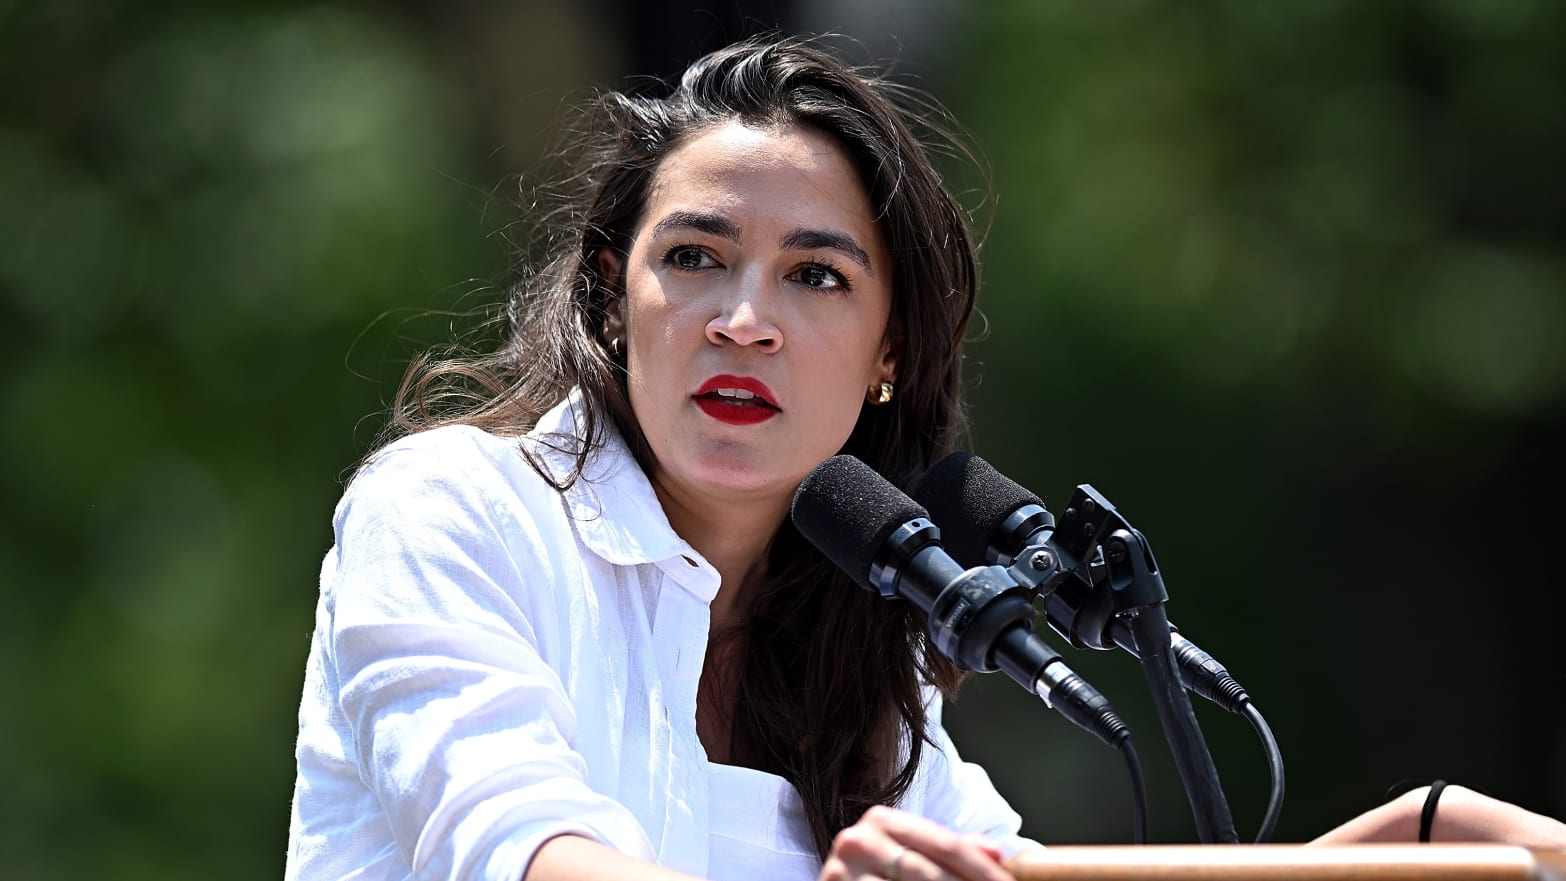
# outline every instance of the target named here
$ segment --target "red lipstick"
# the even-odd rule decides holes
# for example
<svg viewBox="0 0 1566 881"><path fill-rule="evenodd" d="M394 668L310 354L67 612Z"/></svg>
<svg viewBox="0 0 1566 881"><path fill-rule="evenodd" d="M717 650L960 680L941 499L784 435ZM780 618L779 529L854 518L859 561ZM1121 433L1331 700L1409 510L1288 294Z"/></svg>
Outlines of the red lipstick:
<svg viewBox="0 0 1566 881"><path fill-rule="evenodd" d="M704 382L694 395L695 403L707 415L721 422L733 425L751 425L766 421L781 412L770 389L758 379L731 375L717 375Z"/></svg>

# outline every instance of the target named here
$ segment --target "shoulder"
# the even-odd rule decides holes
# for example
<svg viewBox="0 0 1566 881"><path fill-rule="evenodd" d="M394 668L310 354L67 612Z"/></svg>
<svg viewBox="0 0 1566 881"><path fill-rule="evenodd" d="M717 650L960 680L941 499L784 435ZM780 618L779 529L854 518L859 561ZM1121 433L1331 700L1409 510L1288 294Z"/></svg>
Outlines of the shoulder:
<svg viewBox="0 0 1566 881"><path fill-rule="evenodd" d="M576 470L581 443L568 400L549 414L526 436L499 436L471 426L440 427L401 438L373 454L353 478L336 512L335 523L340 541L346 524L368 525L370 531L426 536L440 532L495 537L526 550L563 554L587 551L612 564L639 564L690 552L688 547L670 527L652 485L616 432L608 431Z"/></svg>
<svg viewBox="0 0 1566 881"><path fill-rule="evenodd" d="M333 518L340 529L345 519L364 516L430 525L444 520L491 521L500 527L560 518L565 511L560 492L535 469L523 452L523 438L495 435L475 427L456 425L432 429L400 438L371 454L347 485Z"/></svg>
<svg viewBox="0 0 1566 881"><path fill-rule="evenodd" d="M484 471L503 470L514 461L524 463L521 438L499 436L473 426L463 425L450 425L418 432L401 437L370 454L355 477L355 481L371 474L406 473L411 476L430 471Z"/></svg>
<svg viewBox="0 0 1566 881"><path fill-rule="evenodd" d="M467 608L470 621L501 613L517 629L524 618L547 619L552 586L568 585L581 562L563 495L533 469L522 451L520 438L497 436L473 427L457 426L427 430L398 440L375 452L351 479L333 517L334 543L322 568L322 590L341 621L374 619L392 608L405 617L445 620Z"/></svg>

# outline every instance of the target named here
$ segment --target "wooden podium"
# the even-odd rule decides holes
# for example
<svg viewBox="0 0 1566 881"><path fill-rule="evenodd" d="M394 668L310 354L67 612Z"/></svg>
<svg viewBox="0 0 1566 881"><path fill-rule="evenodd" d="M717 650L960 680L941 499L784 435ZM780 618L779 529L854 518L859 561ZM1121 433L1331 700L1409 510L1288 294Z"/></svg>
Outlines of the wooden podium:
<svg viewBox="0 0 1566 881"><path fill-rule="evenodd" d="M1293 845L1202 845L1098 847L1068 846L1029 851L1012 858L1005 865L1019 881L1566 881L1566 852L1532 850L1515 846L1454 844L1317 846Z"/></svg>

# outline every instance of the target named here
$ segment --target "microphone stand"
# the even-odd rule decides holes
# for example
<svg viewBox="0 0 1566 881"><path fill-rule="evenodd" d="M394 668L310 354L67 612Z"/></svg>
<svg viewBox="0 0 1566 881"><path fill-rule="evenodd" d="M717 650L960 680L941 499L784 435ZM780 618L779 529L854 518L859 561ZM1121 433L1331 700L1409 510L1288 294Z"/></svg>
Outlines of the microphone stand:
<svg viewBox="0 0 1566 881"><path fill-rule="evenodd" d="M1107 649L1115 647L1110 634L1115 618L1128 624L1162 725L1190 803L1201 843L1235 843L1239 840L1216 769L1179 674L1164 606L1168 597L1149 543L1097 489L1080 484L1052 533L1047 522L1012 560L1011 571L1018 580L1040 589L1046 600L1056 592L1072 596L1075 612L1068 617L1066 637L1077 647Z"/></svg>

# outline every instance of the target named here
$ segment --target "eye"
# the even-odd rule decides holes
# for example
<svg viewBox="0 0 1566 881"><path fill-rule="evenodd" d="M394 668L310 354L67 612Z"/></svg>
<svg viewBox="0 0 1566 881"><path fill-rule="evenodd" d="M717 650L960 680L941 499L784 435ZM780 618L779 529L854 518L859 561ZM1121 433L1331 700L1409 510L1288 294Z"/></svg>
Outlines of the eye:
<svg viewBox="0 0 1566 881"><path fill-rule="evenodd" d="M811 262L803 265L792 274L794 279L801 284L813 289L843 293L851 290L851 284L843 273L831 264L823 262Z"/></svg>
<svg viewBox="0 0 1566 881"><path fill-rule="evenodd" d="M693 272L717 266L716 260L702 248L691 245L677 245L666 252L663 262L680 270Z"/></svg>

